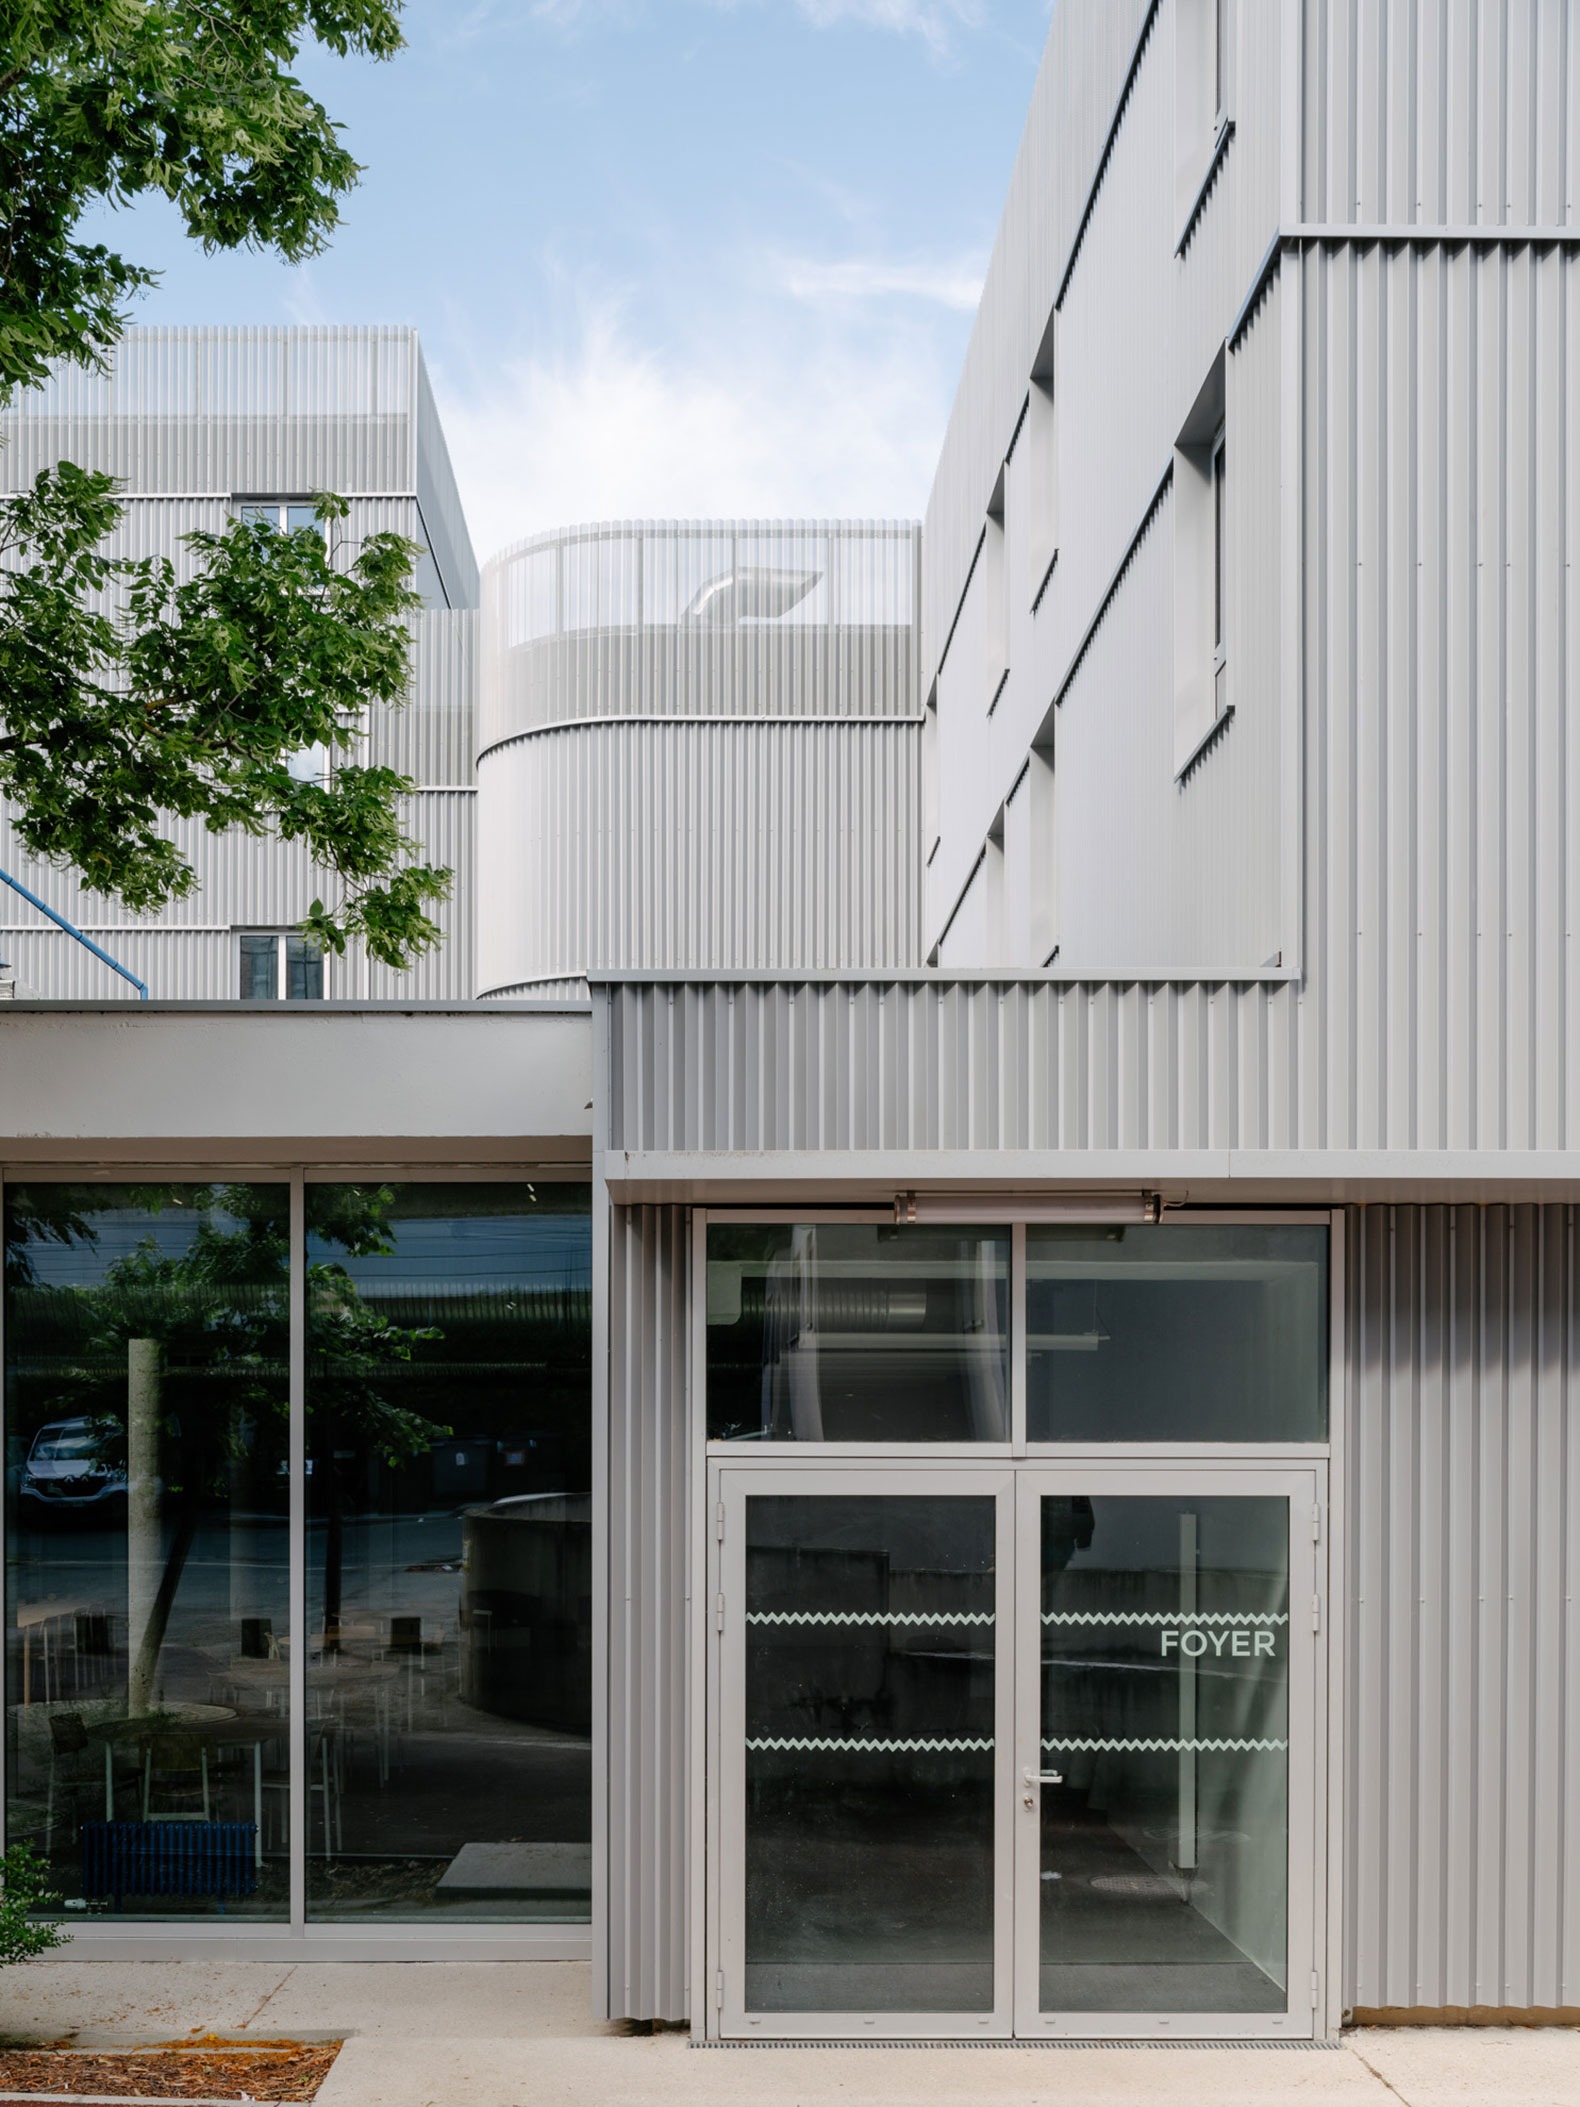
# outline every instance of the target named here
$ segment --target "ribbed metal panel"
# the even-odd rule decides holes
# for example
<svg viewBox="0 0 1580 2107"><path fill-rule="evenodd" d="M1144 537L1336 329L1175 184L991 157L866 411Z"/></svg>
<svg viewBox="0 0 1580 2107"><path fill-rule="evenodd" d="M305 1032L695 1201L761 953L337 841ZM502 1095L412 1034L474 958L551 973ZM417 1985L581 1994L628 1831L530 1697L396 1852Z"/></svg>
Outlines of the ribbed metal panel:
<svg viewBox="0 0 1580 2107"><path fill-rule="evenodd" d="M1367 2007L1572 2007L1580 2003L1580 1627L1573 1605L1580 1576L1580 1278L1573 1207L1396 1207L1356 1212L1350 1232L1349 1712L1345 2003Z"/></svg>
<svg viewBox="0 0 1580 2107"><path fill-rule="evenodd" d="M478 615L475 610L423 612L414 618L411 698L401 710L376 713L370 725L369 758L374 764L395 768L422 787L451 788L474 783L475 710Z"/></svg>
<svg viewBox="0 0 1580 2107"><path fill-rule="evenodd" d="M0 478L13 489L61 457L117 475L134 490L285 496L320 490L390 492L416 490L414 370L419 357L415 333L397 327L132 328L125 334L103 375L63 364L43 387L23 393L0 422Z"/></svg>
<svg viewBox="0 0 1580 2107"><path fill-rule="evenodd" d="M916 645L917 528L907 523L715 521L607 524L534 537L493 558L484 572L485 636L480 723L483 750L517 733L556 722L643 716L912 717L918 712ZM772 577L798 596L781 614L729 619L728 581L741 578L743 607L758 583Z"/></svg>
<svg viewBox="0 0 1580 2107"><path fill-rule="evenodd" d="M200 881L197 890L149 924L81 886L75 876L24 857L0 814L0 861L148 983L155 999L228 999L240 991L236 929L293 927L330 883L299 848L235 833L212 837L193 822L171 830L193 859ZM370 996L459 997L472 993L471 924L474 794L420 793L405 804L403 815L424 857L456 871L454 895L436 917L450 934L445 945L404 976L362 963L353 954L326 962L326 993L345 998ZM63 999L133 991L7 888L0 888L0 955L18 967L18 979L34 994Z"/></svg>
<svg viewBox="0 0 1580 2107"><path fill-rule="evenodd" d="M349 561L368 535L389 530L429 541L447 590L476 602L476 573L414 333L401 329L132 329L103 376L62 366L45 387L24 393L0 423L0 485L12 489L60 457L112 471L127 482L126 513L108 547L118 556L170 555L182 575L193 568L181 538L196 529L223 530L236 496L298 497L326 487L350 495L350 512L331 535L338 560ZM147 979L155 996L231 998L240 986L234 929L294 926L325 886L300 850L234 833L216 838L194 823L171 828L198 875L198 889L149 925L84 889L72 873L52 871L25 858L0 813L0 860ZM476 611L415 615L412 700L404 711L381 714L370 729L369 757L446 791L473 782ZM426 855L457 870L457 898L440 917L454 937L405 977L352 957L327 962L326 991L341 996L457 997L471 995L472 797L417 798L409 811ZM43 919L8 892L0 896L0 941L36 992L54 997L119 991L124 985L70 941L45 933Z"/></svg>
<svg viewBox="0 0 1580 2107"><path fill-rule="evenodd" d="M637 722L547 733L497 749L480 764L479 823L485 858L479 894L479 989L485 994L520 982L572 978L595 967L774 968L858 960L876 967L904 964L916 956L920 731L918 725L654 724Z"/></svg>
<svg viewBox="0 0 1580 2107"><path fill-rule="evenodd" d="M1566 0L1308 0L1304 6L1306 103L1304 134L1305 217L1327 223L1572 226L1580 205L1580 23Z"/></svg>
<svg viewBox="0 0 1580 2107"><path fill-rule="evenodd" d="M686 1579L691 1476L687 1416L689 1316L689 1214L679 1207L614 1208L611 1218L607 1535L603 1547L607 1577L607 1777L604 1809L607 1890L600 1924L607 2017L642 2020L688 2017L686 1990L687 1897L689 1889Z"/></svg>

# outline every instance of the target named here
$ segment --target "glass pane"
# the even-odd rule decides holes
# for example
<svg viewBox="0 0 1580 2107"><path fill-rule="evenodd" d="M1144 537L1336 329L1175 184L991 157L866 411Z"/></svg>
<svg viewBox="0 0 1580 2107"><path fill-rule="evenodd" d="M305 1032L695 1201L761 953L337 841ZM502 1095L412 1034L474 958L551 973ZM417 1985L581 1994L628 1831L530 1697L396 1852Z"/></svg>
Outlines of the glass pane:
<svg viewBox="0 0 1580 2107"><path fill-rule="evenodd" d="M745 1999L748 2011L984 2012L993 2006L993 1890L995 1679L994 1501L985 1497L752 1497L748 1504L746 1678Z"/></svg>
<svg viewBox="0 0 1580 2107"><path fill-rule="evenodd" d="M309 1186L308 1369L308 1903L317 1919L586 1920L590 1910L591 1534L591 1227L587 1185Z"/></svg>
<svg viewBox="0 0 1580 2107"><path fill-rule="evenodd" d="M7 1835L40 1851L69 1906L105 1905L125 1917L283 1917L288 1911L287 1829L288 1695L283 1685L257 1693L237 1671L271 1659L286 1634L288 1609L288 1386L287 1189L282 1186L40 1186L7 1188L5 1219L5 1397L7 1420Z"/></svg>
<svg viewBox="0 0 1580 2107"><path fill-rule="evenodd" d="M323 997L324 958L321 950L306 938L289 936L286 940L287 998L293 1000L317 1000Z"/></svg>
<svg viewBox="0 0 1580 2107"><path fill-rule="evenodd" d="M1328 1231L1322 1226L1201 1226L1168 1224L1101 1231L1034 1227L1028 1231L1028 1433L1036 1441L1322 1441L1327 1436Z"/></svg>
<svg viewBox="0 0 1580 2107"><path fill-rule="evenodd" d="M283 507L284 525L288 531L312 530L322 533L323 527L317 516L315 504L309 502L288 504Z"/></svg>
<svg viewBox="0 0 1580 2107"><path fill-rule="evenodd" d="M240 982L240 998L244 1000L276 999L278 995L278 938L271 935L242 935L239 940Z"/></svg>
<svg viewBox="0 0 1580 2107"><path fill-rule="evenodd" d="M1042 1504L1041 2010L1052 2012L1273 2012L1287 2006L1288 1655L1289 1639L1288 1502L1278 1497L1047 1497Z"/></svg>
<svg viewBox="0 0 1580 2107"><path fill-rule="evenodd" d="M881 1441L999 1441L1008 1439L1008 1231L845 1225L714 1225L708 1231L707 1363L709 1436L712 1440Z"/></svg>

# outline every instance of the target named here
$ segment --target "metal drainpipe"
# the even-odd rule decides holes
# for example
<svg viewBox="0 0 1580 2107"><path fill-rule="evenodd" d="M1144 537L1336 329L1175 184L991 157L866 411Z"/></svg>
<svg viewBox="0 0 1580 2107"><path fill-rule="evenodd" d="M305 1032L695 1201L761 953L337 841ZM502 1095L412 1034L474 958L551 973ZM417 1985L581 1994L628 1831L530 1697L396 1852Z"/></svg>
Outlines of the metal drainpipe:
<svg viewBox="0 0 1580 2107"><path fill-rule="evenodd" d="M19 880L1 868L0 879L69 935L136 988L142 1001L150 998L147 985L100 946L40 898Z"/></svg>

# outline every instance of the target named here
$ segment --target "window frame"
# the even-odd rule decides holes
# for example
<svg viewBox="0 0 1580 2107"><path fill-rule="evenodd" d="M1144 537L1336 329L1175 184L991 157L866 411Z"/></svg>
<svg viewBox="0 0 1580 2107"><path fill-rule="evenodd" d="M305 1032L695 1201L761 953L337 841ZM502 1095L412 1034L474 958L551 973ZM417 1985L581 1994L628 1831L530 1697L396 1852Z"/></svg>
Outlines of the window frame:
<svg viewBox="0 0 1580 2107"><path fill-rule="evenodd" d="M327 952L317 951L319 990L317 994L293 996L289 993L291 963L290 945L294 942L304 946L304 952L314 949L298 929L248 927L238 926L231 931L237 942L238 984L237 1001L244 1002L320 1002L327 999ZM273 941L274 947L276 993L272 996L239 993L240 967L245 954L242 947L248 939Z"/></svg>

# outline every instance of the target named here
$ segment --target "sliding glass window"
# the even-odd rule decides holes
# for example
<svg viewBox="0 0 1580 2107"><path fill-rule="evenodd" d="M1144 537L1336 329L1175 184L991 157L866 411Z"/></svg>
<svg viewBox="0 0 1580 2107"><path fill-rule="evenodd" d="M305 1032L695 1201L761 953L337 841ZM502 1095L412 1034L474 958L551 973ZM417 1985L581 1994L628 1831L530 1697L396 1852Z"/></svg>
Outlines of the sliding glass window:
<svg viewBox="0 0 1580 2107"><path fill-rule="evenodd" d="M586 1185L308 1185L306 1825L308 1916L319 1921L586 1921L591 1891L591 1191ZM268 1689L284 1667L260 1661L255 1676Z"/></svg>
<svg viewBox="0 0 1580 2107"><path fill-rule="evenodd" d="M255 1688L247 1675L285 1632L288 1602L288 1195L284 1185L41 1185L8 1187L5 1208L7 1602L7 1835L44 1855L68 1911L93 1908L129 1918L225 1916L278 1919L288 1913L289 1702L283 1682Z"/></svg>

